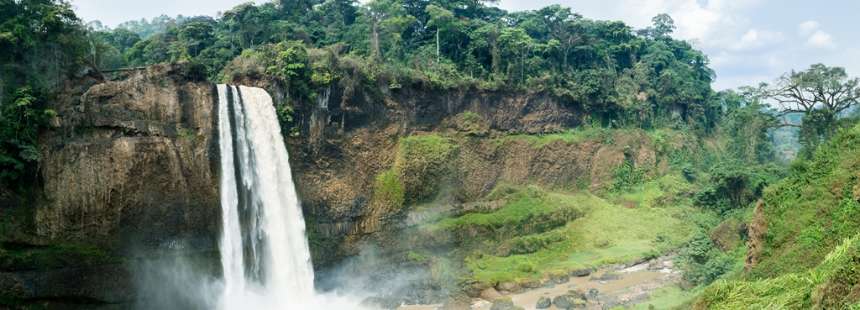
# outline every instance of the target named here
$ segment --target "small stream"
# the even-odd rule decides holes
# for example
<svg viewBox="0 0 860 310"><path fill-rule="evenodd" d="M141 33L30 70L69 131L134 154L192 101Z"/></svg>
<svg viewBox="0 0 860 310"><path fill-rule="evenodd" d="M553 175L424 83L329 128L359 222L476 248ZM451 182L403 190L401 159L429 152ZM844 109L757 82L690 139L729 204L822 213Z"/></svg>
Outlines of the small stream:
<svg viewBox="0 0 860 310"><path fill-rule="evenodd" d="M525 309L537 309L538 302L542 297L552 300L559 296L569 294L585 297L577 309L607 309L619 306L630 306L647 301L652 293L661 288L681 283L681 272L675 268L671 256L666 256L630 266L618 265L607 266L585 276L564 279L548 280L541 288L527 289L515 292L502 292L498 295L510 297L514 304ZM478 310L490 310L492 306L492 301L481 298L473 298L471 309ZM442 305L405 305L398 308L400 310L427 310L440 309ZM562 309L553 304L543 309Z"/></svg>

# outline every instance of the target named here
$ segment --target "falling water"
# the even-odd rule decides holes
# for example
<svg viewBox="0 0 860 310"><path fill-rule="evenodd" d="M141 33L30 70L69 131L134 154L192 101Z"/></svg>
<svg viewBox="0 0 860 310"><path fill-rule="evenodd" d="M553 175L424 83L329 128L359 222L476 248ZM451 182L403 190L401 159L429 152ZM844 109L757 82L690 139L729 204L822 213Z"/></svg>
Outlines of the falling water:
<svg viewBox="0 0 860 310"><path fill-rule="evenodd" d="M305 230L305 225L292 178L288 157L271 97L263 89L240 86L218 85L219 103L218 107L221 160L221 197L223 230L220 247L224 280L220 303L221 309L283 309L287 306L294 306L300 309L318 308L333 301L323 302L321 297L314 292L314 277Z"/></svg>

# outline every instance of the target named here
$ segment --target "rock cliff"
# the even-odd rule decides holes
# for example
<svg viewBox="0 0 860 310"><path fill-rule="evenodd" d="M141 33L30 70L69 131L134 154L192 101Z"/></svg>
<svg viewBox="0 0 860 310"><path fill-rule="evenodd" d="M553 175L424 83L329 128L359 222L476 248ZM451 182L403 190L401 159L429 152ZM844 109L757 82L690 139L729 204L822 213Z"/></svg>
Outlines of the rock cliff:
<svg viewBox="0 0 860 310"><path fill-rule="evenodd" d="M191 65L160 65L122 74L123 78L113 81L85 78L70 86L54 105L59 115L53 122L54 127L42 135L40 183L22 198L0 191L0 215L5 216L0 223L0 299L27 306L73 308L118 307L126 308L141 297L140 275L153 272L148 268L166 257L194 257L205 265L217 260L217 239L219 234L220 210L218 191L218 151L216 138L215 88Z"/></svg>
<svg viewBox="0 0 860 310"><path fill-rule="evenodd" d="M44 182L42 203L37 207L35 229L38 236L54 241L82 242L119 250L146 249L176 246L177 241L193 242L198 246L214 248L219 222L217 134L212 133L217 115L213 112L215 97L214 88L188 66L174 66L162 65L131 73L126 79L95 84L79 97L75 96L58 106L60 121L56 129L45 135L41 173Z"/></svg>
<svg viewBox="0 0 860 310"><path fill-rule="evenodd" d="M242 78L232 83L263 87L272 94L277 104L290 105L296 112L287 143L317 268L325 268L356 251L360 241L408 226L406 204L414 204L444 195L444 200L456 208L488 194L498 184L536 184L552 188L604 188L614 169L626 161L647 170L664 168L654 142L641 132L568 141L534 142L528 137L564 131L590 121L577 103L560 100L548 94L475 90L442 90L414 87L395 90L370 87L348 89L336 85L317 96L317 102L302 102L289 99L283 87L263 78ZM53 129L43 135L41 183L32 222L33 244L88 244L124 261L100 260L81 267L69 262L49 271L0 270L0 286L12 288L50 287L42 290L17 289L14 297L25 299L75 298L120 304L134 299L133 282L114 276L110 282L94 278L80 287L61 289L48 284L86 272L111 275L129 275L135 268L129 259L153 259L168 253L216 253L220 224L216 90L193 65L160 65L124 74L123 78L74 87L55 106L60 115ZM379 178L391 170L406 188L399 207L380 202ZM445 148L439 157L426 162L404 156L424 156L427 149L405 150L408 137L439 136ZM121 293L108 296L93 294L107 282Z"/></svg>
<svg viewBox="0 0 860 310"><path fill-rule="evenodd" d="M379 175L395 166L403 139L410 136L443 135L457 150L442 160L451 166L443 174L450 178L430 180L456 190L444 193L454 206L486 195L499 183L525 184L532 183L549 187L575 189L578 183L600 190L612 178L612 171L628 159L638 166L648 169L665 167L665 162L658 163L657 147L652 140L641 132L580 141L555 143L537 146L526 139L507 139L519 135L529 137L561 132L591 121L580 105L540 92L489 91L474 89L452 90L429 89L418 86L392 90L385 87L348 88L336 85L319 93L316 102L300 102L287 97L285 88L273 81L257 77L235 79L232 83L263 87L273 94L276 104L291 105L295 110L295 134L287 140L291 162L308 225L316 267L323 267L357 251L357 243L377 232L402 228L408 210L381 205L374 202L374 185ZM418 177L429 173L425 168L403 173ZM406 185L407 193L423 183L429 180L419 180ZM414 203L433 198L424 196L406 202ZM431 195L440 194L438 187Z"/></svg>

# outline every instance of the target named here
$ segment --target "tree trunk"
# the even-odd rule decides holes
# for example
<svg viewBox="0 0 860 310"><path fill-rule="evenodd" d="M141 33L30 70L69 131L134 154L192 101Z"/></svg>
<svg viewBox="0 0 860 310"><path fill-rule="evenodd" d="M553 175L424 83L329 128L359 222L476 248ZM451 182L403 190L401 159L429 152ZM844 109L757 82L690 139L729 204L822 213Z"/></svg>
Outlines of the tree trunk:
<svg viewBox="0 0 860 310"><path fill-rule="evenodd" d="M439 62L441 61L441 57L440 38L440 29L437 28L436 35L436 46L437 58L437 62Z"/></svg>
<svg viewBox="0 0 860 310"><path fill-rule="evenodd" d="M374 21L372 26L371 41L371 55L373 59L377 60L381 59L381 54L379 38L378 27L378 21Z"/></svg>
<svg viewBox="0 0 860 310"><path fill-rule="evenodd" d="M497 44L494 39L491 45L492 45L491 52L492 71L494 74L499 73L500 59L499 51L498 48Z"/></svg>

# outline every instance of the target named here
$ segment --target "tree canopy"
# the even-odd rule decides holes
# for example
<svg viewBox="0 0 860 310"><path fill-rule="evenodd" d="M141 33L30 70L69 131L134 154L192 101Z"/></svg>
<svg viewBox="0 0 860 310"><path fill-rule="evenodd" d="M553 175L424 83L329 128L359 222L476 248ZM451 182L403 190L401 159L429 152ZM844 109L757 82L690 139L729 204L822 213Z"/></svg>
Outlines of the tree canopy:
<svg viewBox="0 0 860 310"><path fill-rule="evenodd" d="M220 79L225 66L245 50L262 50L264 45L276 45L283 42L298 42L308 49L327 49L336 51L337 57L350 57L377 68L369 71L391 70L403 73L400 78L390 79L391 88L414 82L445 88L475 85L492 89L519 89L531 91L546 91L582 106L601 122L650 127L670 124L697 127L710 117L713 73L706 56L686 42L673 39L674 21L666 13L656 16L651 27L637 31L621 22L587 19L566 7L555 5L532 11L508 12L478 0L374 0L363 4L350 0L305 0L301 1L277 1L256 5L250 3L237 6L214 19L198 17L161 18L125 23L105 37L122 54L126 65L141 65L169 61L193 61L206 66L212 79Z"/></svg>
<svg viewBox="0 0 860 310"><path fill-rule="evenodd" d="M834 135L840 126L839 118L846 112L860 104L860 78L850 78L844 68L838 67L830 67L823 64L814 64L805 71L792 71L780 77L776 84L767 89L768 96L776 102L783 113L796 113L804 115L801 127L801 142L804 146L806 155L810 155L813 150L822 142L827 140Z"/></svg>

